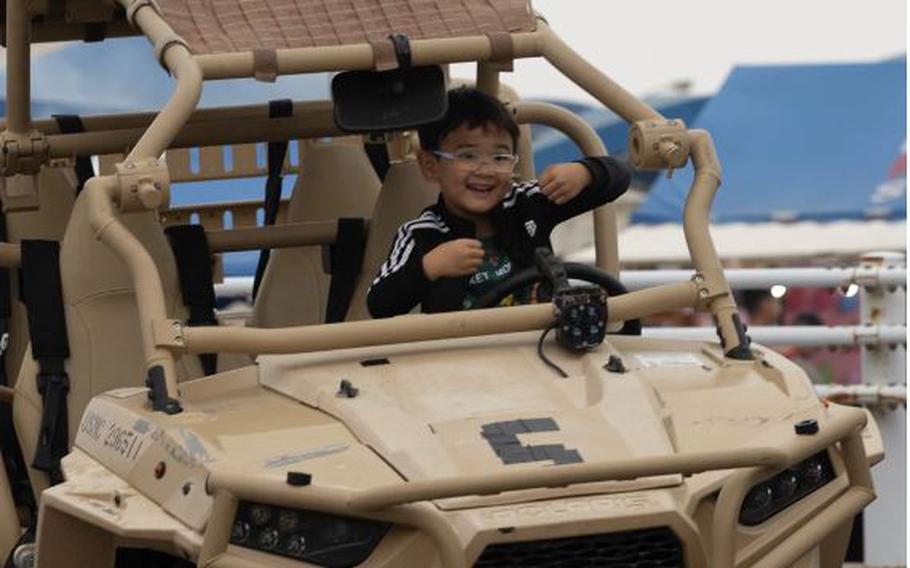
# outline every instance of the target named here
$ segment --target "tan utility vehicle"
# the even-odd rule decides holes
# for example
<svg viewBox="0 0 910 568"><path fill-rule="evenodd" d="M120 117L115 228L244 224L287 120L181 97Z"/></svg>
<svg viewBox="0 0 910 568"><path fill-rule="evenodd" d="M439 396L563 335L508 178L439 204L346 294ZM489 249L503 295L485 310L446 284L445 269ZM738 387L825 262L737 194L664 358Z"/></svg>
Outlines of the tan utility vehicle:
<svg viewBox="0 0 910 568"><path fill-rule="evenodd" d="M11 386L2 388L39 510L30 520L4 469L0 475L0 552L15 566L89 568L363 566L830 567L842 564L853 517L875 497L868 466L883 457L880 437L865 410L820 402L802 369L765 347L750 345L708 233L709 208L722 176L710 136L658 115L568 48L524 0L481 1L199 0L6 0L7 117L2 136L3 201L10 243L0 246L0 264L21 273L29 318L20 304L13 305L6 362ZM689 281L621 294L614 213L609 205L594 212L598 269L571 267L542 257L542 277L558 284L555 303L370 321L363 307L365 290L399 226L435 198L414 163L414 123L439 114L448 63L477 62L476 86L507 100L525 131L518 176L534 176L527 124L544 123L567 132L585 154L605 154L603 144L581 118L552 105L521 101L498 82L516 58L542 57L632 125L630 153L637 168L695 168L684 219L695 275ZM146 34L158 59L177 80L173 96L160 113L83 117L80 129L29 118L29 42ZM167 209L171 182L262 175L255 144L300 139L299 181L274 226L255 227L257 203L229 203L191 209ZM265 105L196 110L203 81L338 70L333 101L294 103L279 117ZM209 253L274 248L258 290L252 322L246 327L212 325ZM720 342L657 341L634 336L636 318L684 306L711 312ZM100 155L101 171L74 197L73 161ZM196 244L167 245L194 214ZM364 144L386 150L389 168L378 177ZM361 246L341 242L349 226L368 227ZM336 314L330 289L347 286L350 299ZM567 286L561 271L608 287ZM204 262L182 262L180 256L207 244ZM333 245L331 280L322 270L325 245ZM624 322L631 335L601 333ZM199 152L200 169L190 168L190 148ZM185 283L200 270L204 286ZM220 227L229 212L234 228Z"/></svg>

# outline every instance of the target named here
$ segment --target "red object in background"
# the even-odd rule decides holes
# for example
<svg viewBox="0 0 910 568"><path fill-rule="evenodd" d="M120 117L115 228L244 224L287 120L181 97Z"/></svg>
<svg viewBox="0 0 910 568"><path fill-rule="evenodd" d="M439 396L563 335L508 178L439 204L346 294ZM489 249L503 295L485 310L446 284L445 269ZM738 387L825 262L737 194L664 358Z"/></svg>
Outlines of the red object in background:
<svg viewBox="0 0 910 568"><path fill-rule="evenodd" d="M888 179L905 178L906 176L906 145L904 145L901 150L900 154L888 170Z"/></svg>

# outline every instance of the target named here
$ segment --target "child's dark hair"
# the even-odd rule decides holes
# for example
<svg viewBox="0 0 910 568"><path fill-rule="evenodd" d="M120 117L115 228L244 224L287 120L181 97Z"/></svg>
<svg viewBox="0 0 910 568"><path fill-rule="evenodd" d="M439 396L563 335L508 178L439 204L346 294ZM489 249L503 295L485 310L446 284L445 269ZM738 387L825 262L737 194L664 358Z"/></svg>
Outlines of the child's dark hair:
<svg viewBox="0 0 910 568"><path fill-rule="evenodd" d="M464 87L448 91L448 110L444 117L438 121L422 125L418 129L421 146L424 150L431 151L438 150L441 141L447 134L464 125L471 129L479 127L491 127L501 129L511 136L514 149L517 143L519 132L518 126L509 110L497 99L477 89Z"/></svg>

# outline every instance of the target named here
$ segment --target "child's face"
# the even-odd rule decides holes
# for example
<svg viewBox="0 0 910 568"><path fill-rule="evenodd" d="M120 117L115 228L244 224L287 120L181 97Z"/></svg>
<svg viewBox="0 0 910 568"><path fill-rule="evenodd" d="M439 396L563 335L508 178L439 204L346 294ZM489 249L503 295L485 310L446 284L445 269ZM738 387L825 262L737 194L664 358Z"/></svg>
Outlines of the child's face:
<svg viewBox="0 0 910 568"><path fill-rule="evenodd" d="M483 218L498 205L510 186L513 162L509 165L504 165L504 155L511 156L514 152L511 136L504 130L494 127L483 127L469 128L464 124L446 135L441 141L439 154L421 151L420 164L425 177L430 181L438 183L446 205L453 213L467 219ZM476 165L458 157L473 157ZM493 156L498 156L500 164L494 163Z"/></svg>

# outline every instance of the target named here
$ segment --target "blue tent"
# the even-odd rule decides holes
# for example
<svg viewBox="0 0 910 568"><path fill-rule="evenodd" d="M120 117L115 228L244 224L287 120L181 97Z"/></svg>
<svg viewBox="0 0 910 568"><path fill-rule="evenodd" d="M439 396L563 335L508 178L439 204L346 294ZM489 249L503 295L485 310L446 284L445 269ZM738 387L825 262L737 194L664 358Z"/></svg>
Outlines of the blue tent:
<svg viewBox="0 0 910 568"><path fill-rule="evenodd" d="M691 127L705 129L712 133L723 171L723 183L712 207L712 222L758 222L783 220L906 219L906 169L905 165L906 117L906 64L904 58L874 64L758 66L736 67L716 96L710 100ZM647 223L681 222L685 196L693 179L690 165L669 179L663 178L653 185L646 201L633 216L632 222Z"/></svg>

